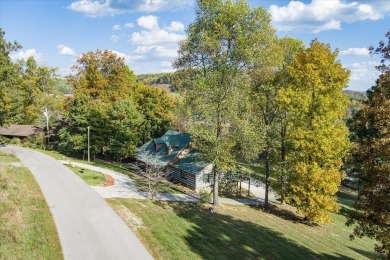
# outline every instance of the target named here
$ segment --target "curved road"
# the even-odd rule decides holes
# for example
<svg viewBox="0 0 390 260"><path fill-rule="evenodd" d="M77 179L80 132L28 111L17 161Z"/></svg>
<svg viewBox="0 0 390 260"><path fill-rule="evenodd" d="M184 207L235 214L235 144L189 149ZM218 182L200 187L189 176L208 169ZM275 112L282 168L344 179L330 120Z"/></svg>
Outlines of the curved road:
<svg viewBox="0 0 390 260"><path fill-rule="evenodd" d="M66 167L56 160L44 154L31 150L19 147L9 146L1 149L0 150L7 152L12 152L21 159L21 164L29 168L40 186L52 213L56 224L65 259L138 259L153 259L147 251L131 230L107 203L92 189L77 176Z"/></svg>

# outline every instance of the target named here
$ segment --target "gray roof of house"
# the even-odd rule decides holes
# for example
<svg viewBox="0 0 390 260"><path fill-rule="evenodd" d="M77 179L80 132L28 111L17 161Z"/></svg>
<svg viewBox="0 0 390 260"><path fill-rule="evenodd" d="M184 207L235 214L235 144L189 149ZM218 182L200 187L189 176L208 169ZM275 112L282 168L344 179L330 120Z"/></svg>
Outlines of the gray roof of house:
<svg viewBox="0 0 390 260"><path fill-rule="evenodd" d="M11 125L7 127L1 127L0 130L0 135L7 136L23 137L27 137L32 135L38 132L42 131L42 129L38 127L31 125Z"/></svg>

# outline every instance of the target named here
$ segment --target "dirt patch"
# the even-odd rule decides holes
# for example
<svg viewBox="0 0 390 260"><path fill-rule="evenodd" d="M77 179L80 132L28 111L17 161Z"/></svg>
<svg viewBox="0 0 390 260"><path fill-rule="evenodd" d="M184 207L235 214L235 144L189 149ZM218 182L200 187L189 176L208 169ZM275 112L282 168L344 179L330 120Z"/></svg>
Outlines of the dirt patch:
<svg viewBox="0 0 390 260"><path fill-rule="evenodd" d="M128 209L124 206L123 205L119 205L114 207L116 212L117 212L122 219L131 227L136 230L140 228L144 228L144 224L143 224L142 220L135 215Z"/></svg>

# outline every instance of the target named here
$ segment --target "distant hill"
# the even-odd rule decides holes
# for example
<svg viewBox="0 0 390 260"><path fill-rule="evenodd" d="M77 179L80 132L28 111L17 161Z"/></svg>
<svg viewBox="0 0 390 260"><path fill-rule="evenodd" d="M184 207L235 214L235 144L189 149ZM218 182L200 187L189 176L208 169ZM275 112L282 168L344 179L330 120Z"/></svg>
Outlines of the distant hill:
<svg viewBox="0 0 390 260"><path fill-rule="evenodd" d="M73 93L73 89L68 83L66 79L58 78L56 78L55 83L55 89L64 94L71 94Z"/></svg>
<svg viewBox="0 0 390 260"><path fill-rule="evenodd" d="M354 114L362 108L362 104L366 99L367 101L367 96L365 92L361 91L346 90L342 91L347 95L350 100L350 105L347 109L346 114L346 119L349 120L354 116Z"/></svg>

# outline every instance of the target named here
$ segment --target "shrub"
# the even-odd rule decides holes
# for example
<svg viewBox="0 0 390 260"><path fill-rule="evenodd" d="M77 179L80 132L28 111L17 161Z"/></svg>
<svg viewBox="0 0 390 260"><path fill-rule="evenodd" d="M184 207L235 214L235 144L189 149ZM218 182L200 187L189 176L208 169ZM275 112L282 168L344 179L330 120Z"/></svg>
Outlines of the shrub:
<svg viewBox="0 0 390 260"><path fill-rule="evenodd" d="M9 143L12 144L16 145L20 145L21 144L21 140L18 138L12 138Z"/></svg>
<svg viewBox="0 0 390 260"><path fill-rule="evenodd" d="M211 203L211 194L208 190L204 189L203 189L199 191L199 195L201 202L207 203Z"/></svg>

